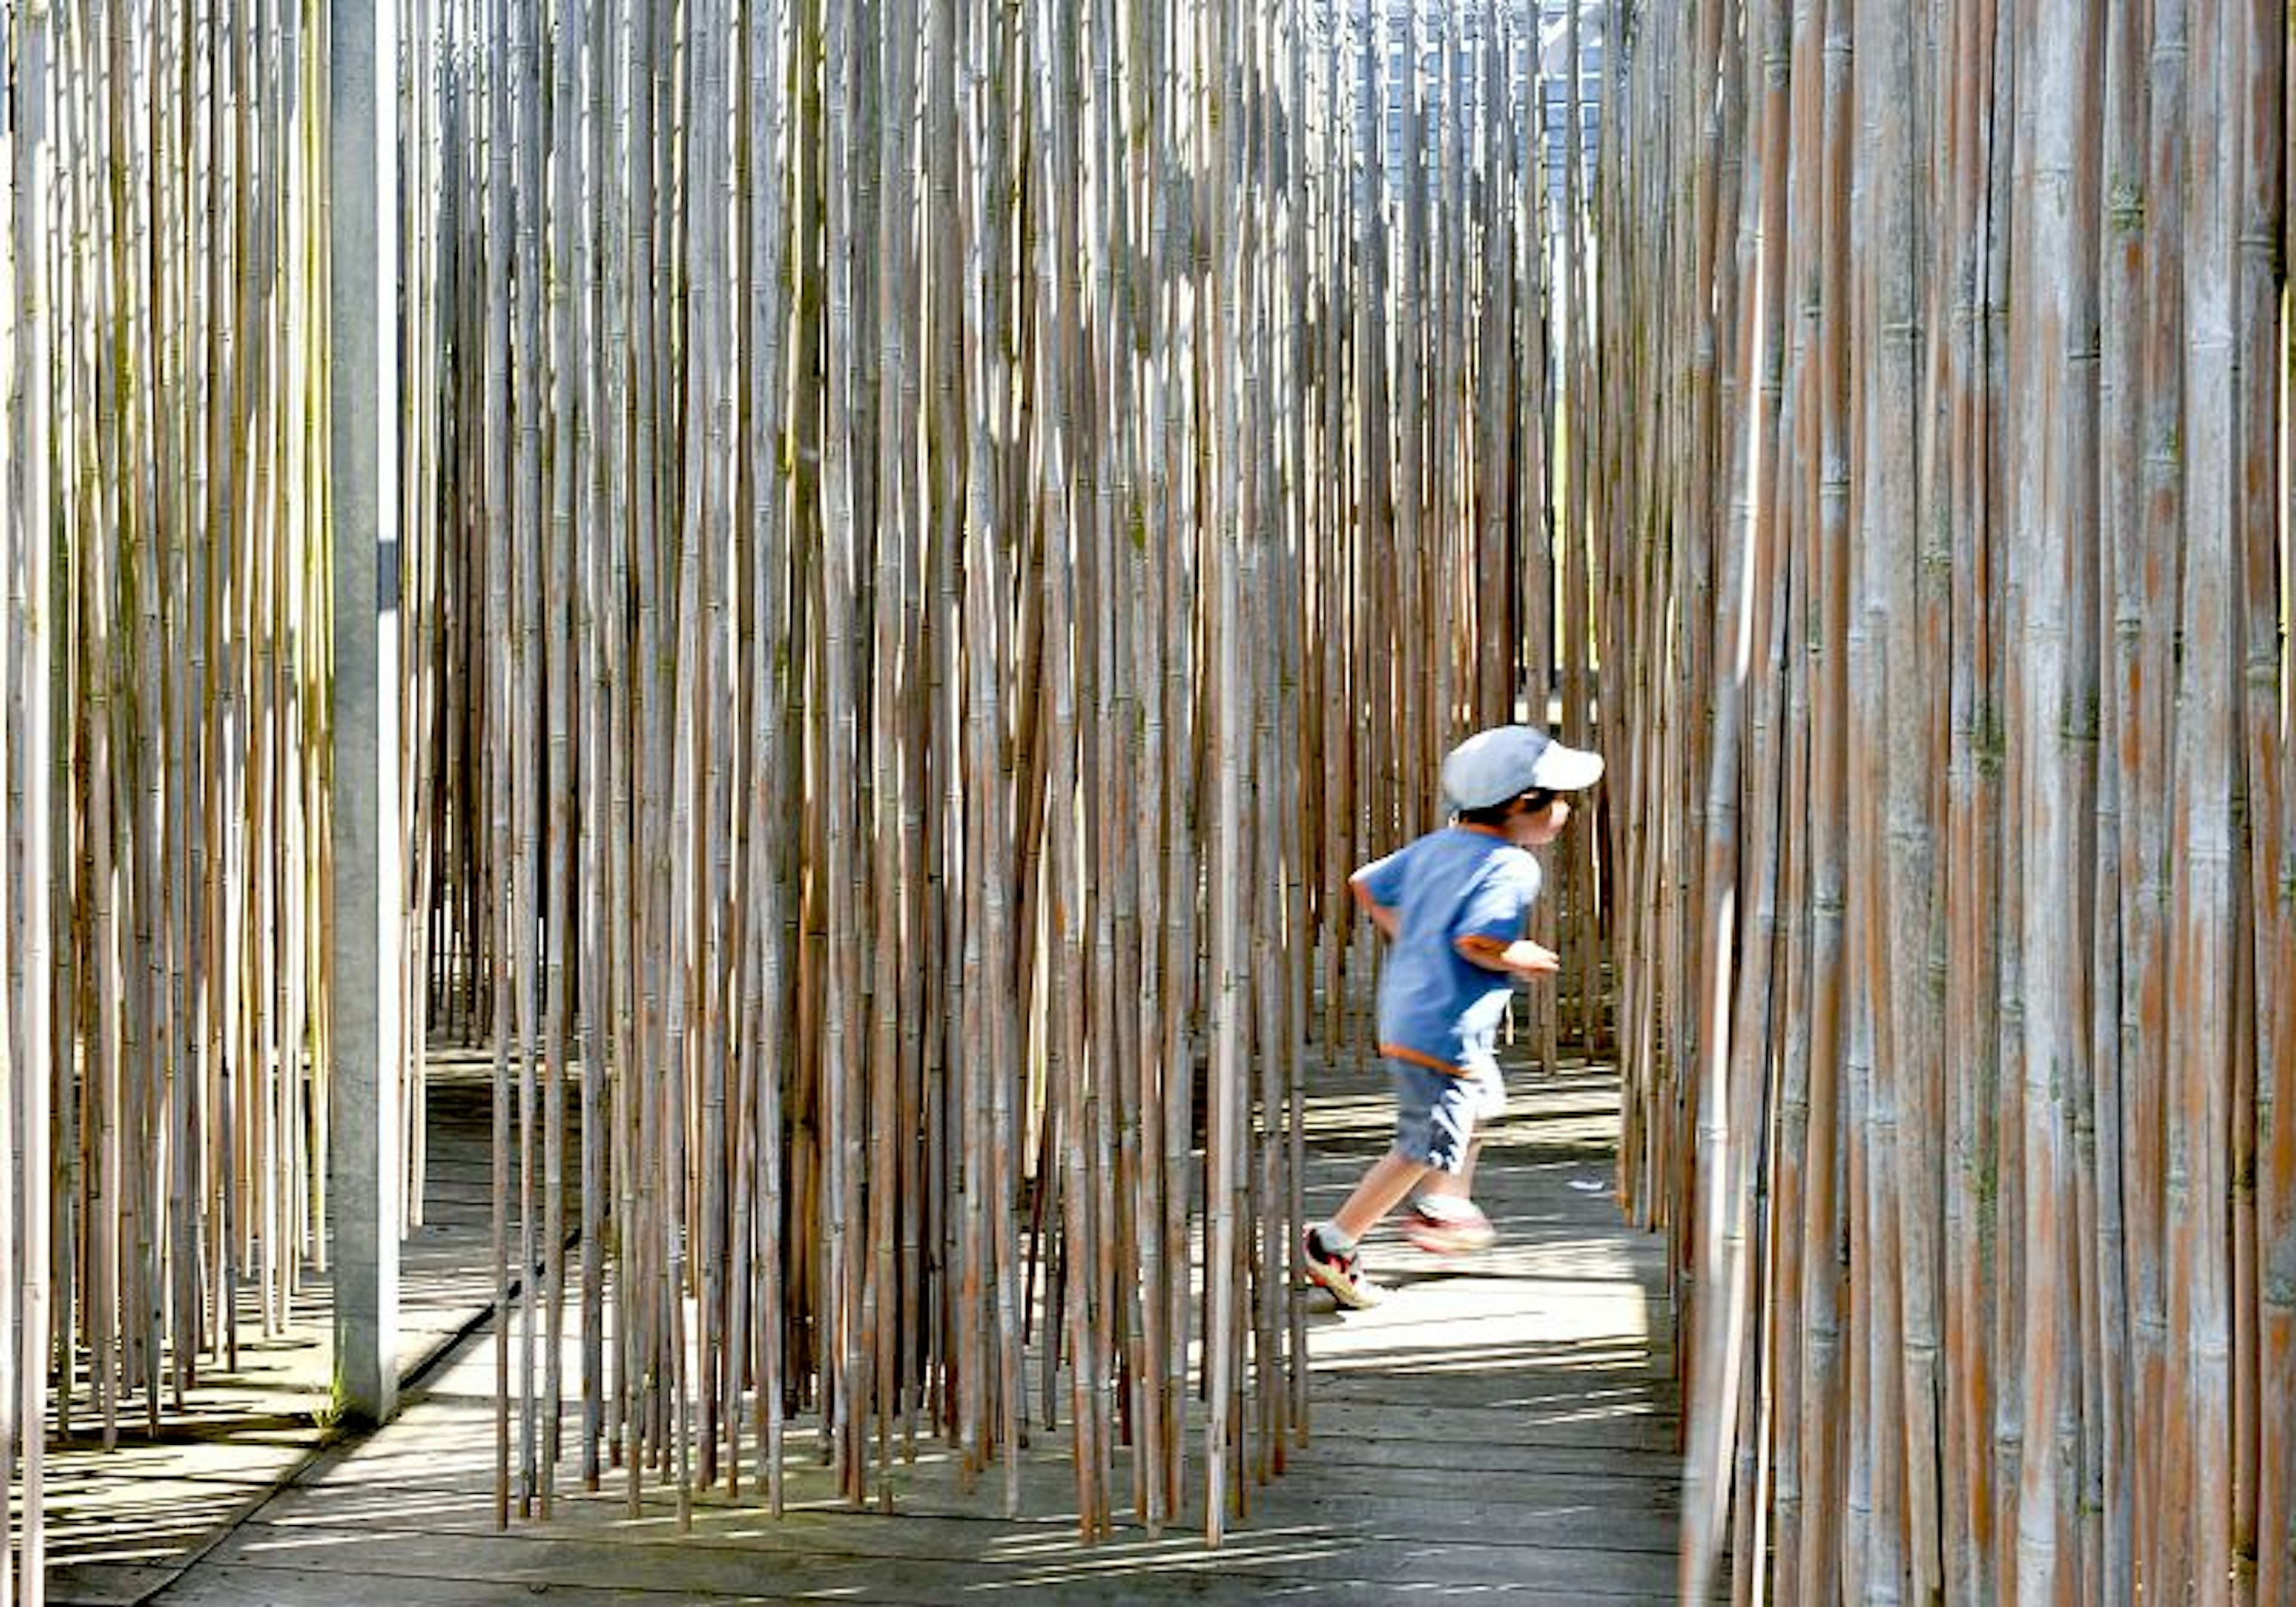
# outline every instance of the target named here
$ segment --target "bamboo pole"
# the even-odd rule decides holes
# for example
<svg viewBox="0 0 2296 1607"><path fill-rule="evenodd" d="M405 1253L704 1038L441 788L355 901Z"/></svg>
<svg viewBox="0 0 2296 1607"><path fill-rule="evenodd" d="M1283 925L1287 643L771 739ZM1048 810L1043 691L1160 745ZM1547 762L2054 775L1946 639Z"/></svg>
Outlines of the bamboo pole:
<svg viewBox="0 0 2296 1607"><path fill-rule="evenodd" d="M2243 106L2232 159L2234 238L2234 573L2238 789L2244 793L2250 881L2241 903L2256 944L2235 962L2251 1006L2234 1094L2235 1263L2234 1553L2258 1557L2255 1600L2288 1591L2296 1569L2274 1528L2287 1503L2288 1458L2268 1449L2269 1425L2281 1421L2296 1365L2270 1335L2285 1332L2284 1302L2267 1291L2273 1243L2287 1243L2287 1153L2275 1154L2277 1094L2291 1037L2287 1002L2291 922L2286 709L2292 699L2284 629L2290 605L2276 487L2285 388L2271 377L2286 337L2277 326L2281 300L2276 255L2285 233L2289 100L2285 35L2259 7L2238 9L2226 25L2234 37L2232 76ZM2238 1112L2257 1110L2252 1125Z"/></svg>
<svg viewBox="0 0 2296 1607"><path fill-rule="evenodd" d="M1215 607L1210 627L1218 657L1211 669L1218 699L1212 718L1213 821L1208 866L1214 889L1210 948L1211 1059L1209 1068L1205 1187L1208 1226L1205 1393L1210 1403L1204 1442L1207 1540L1217 1547L1226 1535L1234 1487L1230 1453L1238 1374L1238 1226L1235 1199L1248 1024L1242 947L1246 872L1242 815L1245 734L1241 568L1247 531L1235 479L1241 396L1237 292L1246 250L1241 181L1246 152L1241 119L1223 123L1210 205L1218 278L1208 356L1213 378L1209 405L1215 453L1231 469L1216 489L1209 557ZM1242 88L1242 52L1229 32L1241 19L1240 6L1209 19L1207 59L1226 73L1221 99L1233 105Z"/></svg>
<svg viewBox="0 0 2296 1607"><path fill-rule="evenodd" d="M2296 668L2283 629L2276 665L2266 619L2276 594L2284 613L2296 591L2296 541L2290 541L2290 500L2284 481L2276 501L2258 460L2244 462L2243 522L2248 522L2244 581L2249 603L2243 676L2248 707L2248 761L2258 865L2252 906L2256 916L2257 1100L2272 1113L2258 1133L2257 1245L2285 1245L2296 1233L2296 1117L2284 1093L2296 1063L2296 973L2291 973L2296 934L2296 763L2288 737L2296 722ZM2296 63L2284 50L2276 62L2261 12L2251 8L2246 149L2249 178L2243 190L2242 236L2290 237L2287 184L2292 168L2290 72ZM2263 376L2276 366L2252 361L2267 340L2279 339L2264 265L2251 243L2243 254L2244 349L2248 351L2247 452L2286 426L2286 389L2267 401ZM2296 1299L2267 1285L2258 1316L2259 1439L2286 1418L2296 1390ZM2286 1456L2261 1455L2256 1490L2258 1601L2296 1589L2296 1562L2288 1552L2292 1478Z"/></svg>
<svg viewBox="0 0 2296 1607"><path fill-rule="evenodd" d="M14 1176L19 1125L14 1001L22 994L20 953L27 938L13 917L13 891L19 869L11 860L5 889L0 894L0 1044L7 1062L0 1067L0 1110L5 1112L5 1130L0 1130L0 1172L8 1181L0 1196L0 1229L5 1229L11 1251L0 1257L0 1317L12 1323L25 1285L12 1256L16 1228ZM6 522L0 525L0 574L5 574L7 606L0 609L0 744L26 720L22 683L33 677L19 670L13 619L22 610L23 519L29 508L19 472L9 472L0 485L0 504ZM3 154L9 179L10 227L0 240L0 306L7 309L5 342L0 348L0 438L9 442L11 466L22 461L23 444L19 436L19 332L17 214L30 209L20 202L15 147L23 134L13 128ZM23 1439L19 1368L45 1370L45 1345L28 1359L21 1345L12 1345L0 1353L0 1475L12 1487ZM13 765L0 763L0 853L9 852L17 841L16 823L23 817L27 791ZM13 1602L16 1580L13 1542L0 1561L0 1600Z"/></svg>
<svg viewBox="0 0 2296 1607"><path fill-rule="evenodd" d="M610 641L618 608L607 585L618 530L609 522L613 493L605 467L617 440L619 391L597 364L582 375L575 439L578 461L587 465L578 494L579 521L575 534L578 591L568 601L574 620L575 717L582 734L581 792L577 826L581 883L607 890L610 898L583 903L575 987L583 1004L572 1024L580 1081L578 1100L581 1369L580 1487L589 1493L601 1489L606 1458L605 1226L612 1209L607 1166L611 1150L609 1064L627 1065L610 1046L619 1047L615 954L613 804L611 723ZM578 12L589 29L578 51L574 15L561 22L560 45L576 56L579 86L584 212L573 246L581 302L573 316L582 333L606 346L612 298L611 184L616 167L607 120L612 17L609 6L591 5Z"/></svg>
<svg viewBox="0 0 2296 1607"><path fill-rule="evenodd" d="M786 67L790 20L785 7L775 6L763 31L750 36L752 190L760 202L750 238L755 380L743 393L761 399L751 422L758 482L752 511L758 648L751 676L758 709L753 734L758 772L751 783L753 820L763 815L765 829L753 834L752 916L757 927L764 1005L755 1042L758 1171L758 1356L755 1384L760 1420L758 1436L769 1506L779 1513L783 1501L783 1348L781 1341L782 1100L783 1037L775 1029L786 1020L789 958L781 871L788 857L785 810L766 811L787 763L788 583L779 536L786 511L783 451L782 360L789 309L782 290L786 248L779 156L787 136Z"/></svg>
<svg viewBox="0 0 2296 1607"><path fill-rule="evenodd" d="M12 1073L7 1105L11 1156L23 1180L5 1190L18 1204L7 1301L15 1324L5 1373L5 1455L12 1488L20 1491L24 1515L0 1572L0 1586L30 1607L45 1600L43 1426L49 1396L49 1105L54 997L46 986L53 949L51 814L41 800L54 777L53 669L62 656L50 598L54 485L43 443L52 425L51 268L46 242L56 159L50 131L53 18L45 4L24 7L7 48L12 114L7 143L11 225L1 253L6 324L0 431L9 444L4 525L7 634L0 656L9 754L5 781L7 827L0 847L11 858L7 965L6 1042Z"/></svg>
<svg viewBox="0 0 2296 1607"><path fill-rule="evenodd" d="M2175 900L2168 955L2172 1009L2196 1029L2170 1053L2169 1125L2170 1150L2186 1146L2187 1168L2169 1172L2171 1365L2182 1373L2170 1393L2185 1406L2185 1432L2173 1437L2170 1474L2194 1516L2169 1559L2195 1583L2227 1579L2232 1567L2231 1246L2202 1226L2228 1220L2231 1208L2232 989L2234 677L2230 627L2234 469L2232 326L2234 229L2226 131L2218 119L2197 115L2187 124L2188 229L2185 261L2185 509L2180 627L2198 646L2177 665L2176 745L2169 782L2181 806L2170 878ZM2189 8L2188 92L2195 106L2216 106L2228 89L2226 54L2238 35L2218 7L2203 0Z"/></svg>

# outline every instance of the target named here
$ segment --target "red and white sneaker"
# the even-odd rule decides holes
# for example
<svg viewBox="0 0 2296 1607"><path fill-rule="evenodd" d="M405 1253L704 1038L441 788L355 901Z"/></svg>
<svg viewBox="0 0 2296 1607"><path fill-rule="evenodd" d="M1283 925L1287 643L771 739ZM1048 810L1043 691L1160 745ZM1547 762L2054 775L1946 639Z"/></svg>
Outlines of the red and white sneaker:
<svg viewBox="0 0 2296 1607"><path fill-rule="evenodd" d="M1430 1255L1452 1256L1469 1254L1487 1248L1495 1241L1496 1232L1488 1217L1471 1201L1453 1196L1423 1195L1414 1199L1403 1226L1406 1237L1416 1248Z"/></svg>
<svg viewBox="0 0 2296 1607"><path fill-rule="evenodd" d="M1372 1282L1365 1272L1360 1250L1341 1253L1330 1250L1322 1246L1317 1230L1310 1227L1304 1236L1303 1269L1308 1281L1328 1291L1339 1305L1356 1310L1375 1306L1386 1298L1388 1290Z"/></svg>

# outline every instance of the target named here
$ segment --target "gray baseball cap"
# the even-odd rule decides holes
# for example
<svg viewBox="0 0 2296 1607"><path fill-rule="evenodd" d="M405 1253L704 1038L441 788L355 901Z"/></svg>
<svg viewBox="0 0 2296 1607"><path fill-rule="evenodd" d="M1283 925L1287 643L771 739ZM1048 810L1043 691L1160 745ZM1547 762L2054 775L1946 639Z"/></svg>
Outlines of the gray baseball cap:
<svg viewBox="0 0 2296 1607"><path fill-rule="evenodd" d="M1592 786L1603 775L1604 762L1598 754L1565 746L1533 726L1512 725L1487 729L1467 738L1447 755L1441 767L1442 789L1456 807L1464 811L1489 808L1531 791L1571 791Z"/></svg>

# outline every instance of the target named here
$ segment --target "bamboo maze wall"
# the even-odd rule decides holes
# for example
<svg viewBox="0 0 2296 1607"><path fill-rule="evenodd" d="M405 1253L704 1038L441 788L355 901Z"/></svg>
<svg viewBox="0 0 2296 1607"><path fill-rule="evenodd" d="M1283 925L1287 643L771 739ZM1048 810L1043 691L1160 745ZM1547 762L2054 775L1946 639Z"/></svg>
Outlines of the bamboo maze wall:
<svg viewBox="0 0 2296 1607"><path fill-rule="evenodd" d="M489 1049L496 1087L498 1288L521 1290L503 1353L499 1513L545 1513L567 1481L659 1480L777 1504L787 1456L825 1455L859 1500L920 1435L946 1438L1017 1501L1017 1448L1036 1424L1071 1431L1081 1521L1228 1524L1305 1431L1298 1108L1311 1058L1357 1047L1370 947L1341 891L1348 869L1437 820L1435 760L1468 727L1525 713L1597 743L1594 433L1555 422L1593 373L1591 259L1548 198L1534 19L1501 5L1070 3L406 0L401 44L404 806L409 1040ZM2 1300L19 1326L0 1376L27 1589L37 1577L40 1423L145 1433L324 1256L326 1004L329 890L322 23L284 0L11 0L0 75L9 209L0 258L7 978ZM1607 1049L1606 818L1556 867L1544 931L1571 965L1522 1022L1546 1060ZM408 1078L409 1218L420 1219L423 1063Z"/></svg>
<svg viewBox="0 0 2296 1607"><path fill-rule="evenodd" d="M10 200L0 261L4 699L5 983L0 1056L9 1182L0 1206L1 1455L23 1507L4 1580L38 1595L42 1431L119 1439L156 1432L212 1369L235 1366L242 1338L275 1335L307 1270L324 1264L327 617L319 490L323 340L313 267L318 215L308 41L295 15L269 9L8 5L0 134Z"/></svg>
<svg viewBox="0 0 2296 1607"><path fill-rule="evenodd" d="M2046 0L2023 5L1764 4L1611 8L1621 36L1599 185L1603 435L1595 501L1612 662L1624 666L1620 961L1631 1199L1677 1243L1692 1407L1685 1587L1728 1562L1734 1600L2296 1601L2296 1103L2281 1082L2296 1061L2296 676L2291 669L2286 24L2279 7Z"/></svg>
<svg viewBox="0 0 2296 1607"><path fill-rule="evenodd" d="M1017 1448L1032 1423L1070 1427L1085 1529L1127 1507L1153 1528L1193 1511L1216 1536L1306 1423L1300 1308L1293 1293L1304 1045L1339 1042L1365 955L1338 891L1366 852L1432 823L1434 761L1464 728L1546 696L1560 644L1581 644L1572 719L1585 728L1587 611L1554 617L1539 176L1529 161L1529 29L1486 8L1472 45L1458 11L890 4L849 7L441 9L422 18L417 78L445 86L417 148L409 363L442 412L411 499L441 567L415 703L442 763L426 813L434 1009L492 1035L518 1153L506 1267L539 1255L503 1429L502 1512L546 1511L557 1479L745 1482L775 1504L795 1414L862 1500L919 1435L946 1435L1017 1500ZM1577 1045L1594 1030L1600 950L1588 930L1576 992L1540 1030ZM584 1376L550 1376L560 1288L578 1293ZM1566 881L1580 931L1594 907L1593 855ZM1399 151L1381 151L1390 78L1404 84ZM551 1259L578 1193L584 1259Z"/></svg>

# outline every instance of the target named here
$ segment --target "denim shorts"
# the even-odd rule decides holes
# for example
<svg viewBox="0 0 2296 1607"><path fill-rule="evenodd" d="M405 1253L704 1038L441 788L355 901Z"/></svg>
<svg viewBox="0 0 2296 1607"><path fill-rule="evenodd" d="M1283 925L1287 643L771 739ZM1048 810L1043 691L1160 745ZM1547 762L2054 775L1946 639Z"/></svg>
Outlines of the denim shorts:
<svg viewBox="0 0 2296 1607"><path fill-rule="evenodd" d="M1390 1056L1387 1058L1397 1103L1396 1152L1410 1159L1452 1174L1464 1170L1475 1127L1501 1115L1506 1104L1503 1081L1495 1062L1471 1066L1464 1074L1448 1074L1415 1062Z"/></svg>

